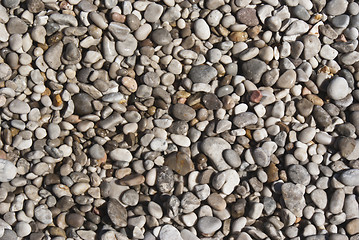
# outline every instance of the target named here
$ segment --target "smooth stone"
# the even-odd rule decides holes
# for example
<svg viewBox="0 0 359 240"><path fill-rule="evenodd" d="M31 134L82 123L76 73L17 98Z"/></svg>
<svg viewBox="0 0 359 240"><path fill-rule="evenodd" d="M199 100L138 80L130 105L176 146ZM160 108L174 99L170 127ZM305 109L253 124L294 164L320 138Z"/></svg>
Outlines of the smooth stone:
<svg viewBox="0 0 359 240"><path fill-rule="evenodd" d="M253 158L256 164L262 167L266 167L269 166L270 162L270 158L264 149L260 147L256 148L255 148L252 153Z"/></svg>
<svg viewBox="0 0 359 240"><path fill-rule="evenodd" d="M342 172L339 178L340 181L347 186L359 186L359 169L350 169Z"/></svg>
<svg viewBox="0 0 359 240"><path fill-rule="evenodd" d="M174 171L183 176L193 171L194 171L194 165L190 157L186 153L180 152L174 152L166 156L164 165L168 166L169 167Z"/></svg>
<svg viewBox="0 0 359 240"><path fill-rule="evenodd" d="M289 166L287 173L289 177L294 183L301 184L305 186L309 184L311 179L310 175L305 167L301 166L303 165L294 164L294 165Z"/></svg>
<svg viewBox="0 0 359 240"><path fill-rule="evenodd" d="M338 214L341 213L344 205L345 197L345 193L344 189L338 189L333 192L331 197L330 199L329 208L330 212L334 214Z"/></svg>
<svg viewBox="0 0 359 240"><path fill-rule="evenodd" d="M27 9L32 13L38 13L44 10L45 8L45 4L40 0L28 0L27 3Z"/></svg>
<svg viewBox="0 0 359 240"><path fill-rule="evenodd" d="M172 108L172 112L173 116L180 120L187 121L189 121L196 117L196 111L188 105L182 104L176 103L178 104L173 105Z"/></svg>
<svg viewBox="0 0 359 240"><path fill-rule="evenodd" d="M0 182L8 182L14 179L17 173L17 168L13 163L9 161L4 159L0 159Z"/></svg>
<svg viewBox="0 0 359 240"><path fill-rule="evenodd" d="M85 219L84 218L84 217L77 213L68 213L66 216L66 223L70 226L76 228L80 228L83 224Z"/></svg>
<svg viewBox="0 0 359 240"><path fill-rule="evenodd" d="M223 103L220 100L215 94L211 93L207 93L202 97L202 101L207 109L210 110L217 110L223 107Z"/></svg>
<svg viewBox="0 0 359 240"><path fill-rule="evenodd" d="M256 84L260 82L262 76L267 70L267 65L265 62L258 59L251 59L251 60L244 62L241 66L243 73L246 78L246 79L250 80L254 83Z"/></svg>
<svg viewBox="0 0 359 240"><path fill-rule="evenodd" d="M354 235L359 233L359 218L352 220L351 221L347 223L345 228L347 233L350 235Z"/></svg>
<svg viewBox="0 0 359 240"><path fill-rule="evenodd" d="M351 94L351 90L349 87L348 83L345 78L340 77L336 77L330 81L327 88L327 93L330 98L334 100L339 100L345 98L350 92Z"/></svg>
<svg viewBox="0 0 359 240"><path fill-rule="evenodd" d="M108 29L115 38L120 41L125 41L129 34L131 30L124 24L116 22L111 22L108 27Z"/></svg>
<svg viewBox="0 0 359 240"><path fill-rule="evenodd" d="M158 219L161 219L163 215L163 212L161 206L157 203L152 201L150 202L149 202L148 206L148 210L150 214L154 217Z"/></svg>
<svg viewBox="0 0 359 240"><path fill-rule="evenodd" d="M231 167L236 168L240 166L241 164L241 159L238 153L235 151L231 149L227 149L223 151L223 156L225 160Z"/></svg>
<svg viewBox="0 0 359 240"><path fill-rule="evenodd" d="M304 45L303 55L306 60L310 59L320 52L321 47L321 43L319 39L319 38L314 35L305 35L302 39L302 41Z"/></svg>
<svg viewBox="0 0 359 240"><path fill-rule="evenodd" d="M300 35L305 33L309 31L309 27L307 23L305 21L301 20L296 20L288 27L285 34L288 35Z"/></svg>
<svg viewBox="0 0 359 240"><path fill-rule="evenodd" d="M207 216L200 218L198 222L197 223L197 227L200 232L205 235L209 235L212 234L221 228L222 224L221 220L215 217Z"/></svg>
<svg viewBox="0 0 359 240"><path fill-rule="evenodd" d="M52 213L45 205L38 205L40 206L36 207L34 211L35 217L38 220L42 223L47 225L52 223L53 222Z"/></svg>
<svg viewBox="0 0 359 240"><path fill-rule="evenodd" d="M107 213L113 224L119 227L126 227L127 225L127 212L125 207L123 207L119 201L113 198L111 198L108 200L107 207Z"/></svg>
<svg viewBox="0 0 359 240"><path fill-rule="evenodd" d="M212 193L207 199L208 204L214 209L220 211L224 210L225 209L227 205L225 200L224 200L220 194L216 193Z"/></svg>
<svg viewBox="0 0 359 240"><path fill-rule="evenodd" d="M208 137L201 143L200 148L206 156L208 156L214 166L217 170L222 171L231 168L226 162L224 159L222 154L224 150L228 149L232 149L229 143L223 139L218 137Z"/></svg>
<svg viewBox="0 0 359 240"><path fill-rule="evenodd" d="M138 204L139 198L139 194L133 189L129 189L122 194L121 201L122 202L127 205L132 206L136 206Z"/></svg>
<svg viewBox="0 0 359 240"><path fill-rule="evenodd" d="M156 178L156 185L159 191L163 193L165 193L169 192L173 189L174 185L174 174L172 170L168 167L166 166L164 166L158 170Z"/></svg>
<svg viewBox="0 0 359 240"><path fill-rule="evenodd" d="M296 72L294 70L290 69L291 70L288 70L281 75L277 81L276 84L277 87L287 89L292 88L295 84L297 76Z"/></svg>
<svg viewBox="0 0 359 240"><path fill-rule="evenodd" d="M60 41L52 46L45 52L44 57L45 62L49 65L49 67L53 68L54 70L58 70L62 63L61 62L61 58L63 47L63 43Z"/></svg>
<svg viewBox="0 0 359 240"><path fill-rule="evenodd" d="M1 63L0 66L0 80L3 81L9 80L12 74L12 70L9 65L5 63Z"/></svg>
<svg viewBox="0 0 359 240"><path fill-rule="evenodd" d="M151 37L155 44L156 43L158 45L163 46L168 44L172 42L172 37L170 33L167 29L163 28L160 28L155 30L151 33Z"/></svg>
<svg viewBox="0 0 359 240"><path fill-rule="evenodd" d="M285 204L288 209L298 217L301 217L303 213L303 210L306 205L304 197L304 193L302 191L299 187L292 183L285 183L281 186L282 196Z"/></svg>
<svg viewBox="0 0 359 240"><path fill-rule="evenodd" d="M7 31L10 35L15 34L25 34L28 30L28 26L25 22L25 21L17 17L11 17L7 23L7 25L6 23Z"/></svg>
<svg viewBox="0 0 359 240"><path fill-rule="evenodd" d="M256 14L256 9L252 8L241 8L237 13L237 15L236 15L239 22L251 27L255 26L259 24L259 21Z"/></svg>
<svg viewBox="0 0 359 240"><path fill-rule="evenodd" d="M125 57L129 57L132 56L137 48L138 43L137 42L136 38L131 34L130 33L124 41L117 41L116 44L116 50L118 53L119 54Z"/></svg>
<svg viewBox="0 0 359 240"><path fill-rule="evenodd" d="M12 113L19 114L26 114L30 112L30 105L29 107L28 103L21 101L17 99L14 99L9 105L9 109Z"/></svg>
<svg viewBox="0 0 359 240"><path fill-rule="evenodd" d="M321 189L315 189L310 195L311 198L314 203L318 208L323 209L327 206L328 198L327 200L327 195L325 191Z"/></svg>
<svg viewBox="0 0 359 240"><path fill-rule="evenodd" d="M18 238L17 234L13 230L7 229L5 229L2 236L1 235L0 240L17 240Z"/></svg>
<svg viewBox="0 0 359 240"><path fill-rule="evenodd" d="M201 40L206 40L210 37L211 33L210 29L207 23L204 19L197 19L194 23L194 32L197 37Z"/></svg>
<svg viewBox="0 0 359 240"><path fill-rule="evenodd" d="M105 150L102 146L98 144L94 144L93 146L89 148L88 152L91 158L98 160L98 159L102 159L105 155Z"/></svg>
<svg viewBox="0 0 359 240"><path fill-rule="evenodd" d="M92 104L93 98L89 95L86 93L78 93L72 97L73 102L75 106L75 114L77 114L80 116L91 114L93 111Z"/></svg>
<svg viewBox="0 0 359 240"><path fill-rule="evenodd" d="M356 142L355 139L347 137L339 137L338 142L338 146L341 156L345 157L343 158L348 158L354 151L356 146Z"/></svg>
<svg viewBox="0 0 359 240"><path fill-rule="evenodd" d="M166 140L166 139L159 138L155 138L151 141L150 146L153 151L163 152L161 151L163 151L167 150L168 146L168 144Z"/></svg>
<svg viewBox="0 0 359 240"><path fill-rule="evenodd" d="M329 15L335 16L340 15L346 12L348 4L348 1L346 0L331 0L329 1L328 1L325 7L325 12Z"/></svg>
<svg viewBox="0 0 359 240"><path fill-rule="evenodd" d="M147 22L153 23L157 21L158 21L161 16L163 12L163 8L160 4L152 3L148 5L144 13L144 18L145 18Z"/></svg>
<svg viewBox="0 0 359 240"><path fill-rule="evenodd" d="M109 157L115 161L119 161L130 162L133 158L133 157L130 151L126 149L118 148L116 148L109 153Z"/></svg>
<svg viewBox="0 0 359 240"><path fill-rule="evenodd" d="M159 234L159 239L162 240L172 239L175 240L183 240L180 233L174 226L170 225L167 224L167 225L162 226L160 231Z"/></svg>
<svg viewBox="0 0 359 240"><path fill-rule="evenodd" d="M249 125L252 125L257 123L258 122L258 118L257 115L251 112L243 112L235 116L233 120L233 124L237 126L239 128L243 128Z"/></svg>
<svg viewBox="0 0 359 240"><path fill-rule="evenodd" d="M217 75L217 71L214 67L207 65L198 65L200 66L195 66L191 68L190 73L189 71L188 76L192 81L194 83L208 83L212 81Z"/></svg>
<svg viewBox="0 0 359 240"><path fill-rule="evenodd" d="M19 238L20 237L24 237L28 236L31 232L32 230L30 224L26 222L22 221L18 222L15 226L15 230Z"/></svg>

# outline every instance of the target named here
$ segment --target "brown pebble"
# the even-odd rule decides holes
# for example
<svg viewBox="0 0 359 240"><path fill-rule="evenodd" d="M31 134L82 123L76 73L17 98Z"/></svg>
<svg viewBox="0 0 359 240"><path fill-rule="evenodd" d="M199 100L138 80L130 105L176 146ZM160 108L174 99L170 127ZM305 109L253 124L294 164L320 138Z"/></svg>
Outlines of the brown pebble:
<svg viewBox="0 0 359 240"><path fill-rule="evenodd" d="M233 32L229 35L229 39L232 41L237 42L243 42L247 40L248 39L248 35L247 32Z"/></svg>
<svg viewBox="0 0 359 240"><path fill-rule="evenodd" d="M261 91L257 90L255 90L251 92L250 95L250 101L255 103L259 103L260 102L262 98L262 94Z"/></svg>
<svg viewBox="0 0 359 240"><path fill-rule="evenodd" d="M269 163L271 164L267 167L266 172L268 176L268 183L274 182L278 180L279 178L278 173L278 169L274 163Z"/></svg>
<svg viewBox="0 0 359 240"><path fill-rule="evenodd" d="M58 107L62 105L63 103L62 99L60 94L56 94L58 95L55 95L53 103L54 106Z"/></svg>
<svg viewBox="0 0 359 240"><path fill-rule="evenodd" d="M207 201L210 206L216 210L220 211L225 209L227 204L226 203L226 202L219 193L213 193L208 197Z"/></svg>
<svg viewBox="0 0 359 240"><path fill-rule="evenodd" d="M112 16L112 20L120 23L124 23L126 21L126 17L125 15L114 12L113 14L112 12L111 18Z"/></svg>
<svg viewBox="0 0 359 240"><path fill-rule="evenodd" d="M131 168L122 168L124 169L120 169L116 170L115 175L116 178L121 179L126 176L131 174Z"/></svg>
<svg viewBox="0 0 359 240"><path fill-rule="evenodd" d="M123 178L119 181L120 185L129 186L134 186L139 185L143 183L144 183L145 179L146 178L142 175L138 174L131 174L133 175L128 175Z"/></svg>
<svg viewBox="0 0 359 240"><path fill-rule="evenodd" d="M304 96L309 100L315 105L322 106L324 105L324 101L319 97L317 95L311 94L307 94L309 95Z"/></svg>

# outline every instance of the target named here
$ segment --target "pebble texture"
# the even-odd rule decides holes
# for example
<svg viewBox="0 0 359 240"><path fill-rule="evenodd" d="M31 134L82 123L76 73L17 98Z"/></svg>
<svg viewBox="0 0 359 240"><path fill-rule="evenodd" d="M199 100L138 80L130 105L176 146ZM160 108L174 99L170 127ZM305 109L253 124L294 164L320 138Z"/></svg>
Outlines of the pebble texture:
<svg viewBox="0 0 359 240"><path fill-rule="evenodd" d="M246 240L258 239L269 240L359 240L359 56L359 2L354 0L153 0L143 1L103 0L0 0L0 240L31 239L120 240L133 239L156 240L207 240L211 239Z"/></svg>

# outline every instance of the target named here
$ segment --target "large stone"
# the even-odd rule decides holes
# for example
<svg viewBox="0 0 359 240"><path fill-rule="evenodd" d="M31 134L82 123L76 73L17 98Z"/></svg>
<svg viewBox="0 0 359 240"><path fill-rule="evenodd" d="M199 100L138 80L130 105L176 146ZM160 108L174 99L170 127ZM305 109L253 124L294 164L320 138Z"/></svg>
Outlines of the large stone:
<svg viewBox="0 0 359 240"><path fill-rule="evenodd" d="M292 183L284 183L281 188L283 200L287 208L298 217L301 217L303 214L303 210L306 205L305 199L304 198L304 194L300 188L294 184Z"/></svg>

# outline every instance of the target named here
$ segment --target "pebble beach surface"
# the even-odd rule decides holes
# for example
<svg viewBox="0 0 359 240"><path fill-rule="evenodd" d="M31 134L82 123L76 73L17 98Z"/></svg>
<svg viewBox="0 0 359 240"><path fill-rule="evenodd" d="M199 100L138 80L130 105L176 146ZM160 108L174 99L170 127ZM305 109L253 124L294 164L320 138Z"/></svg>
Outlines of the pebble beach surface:
<svg viewBox="0 0 359 240"><path fill-rule="evenodd" d="M270 240L359 240L359 3L354 0L193 0L136 1L131 0L0 0L0 240L66 240L124 240L128 239L163 240L255 240L259 239Z"/></svg>

